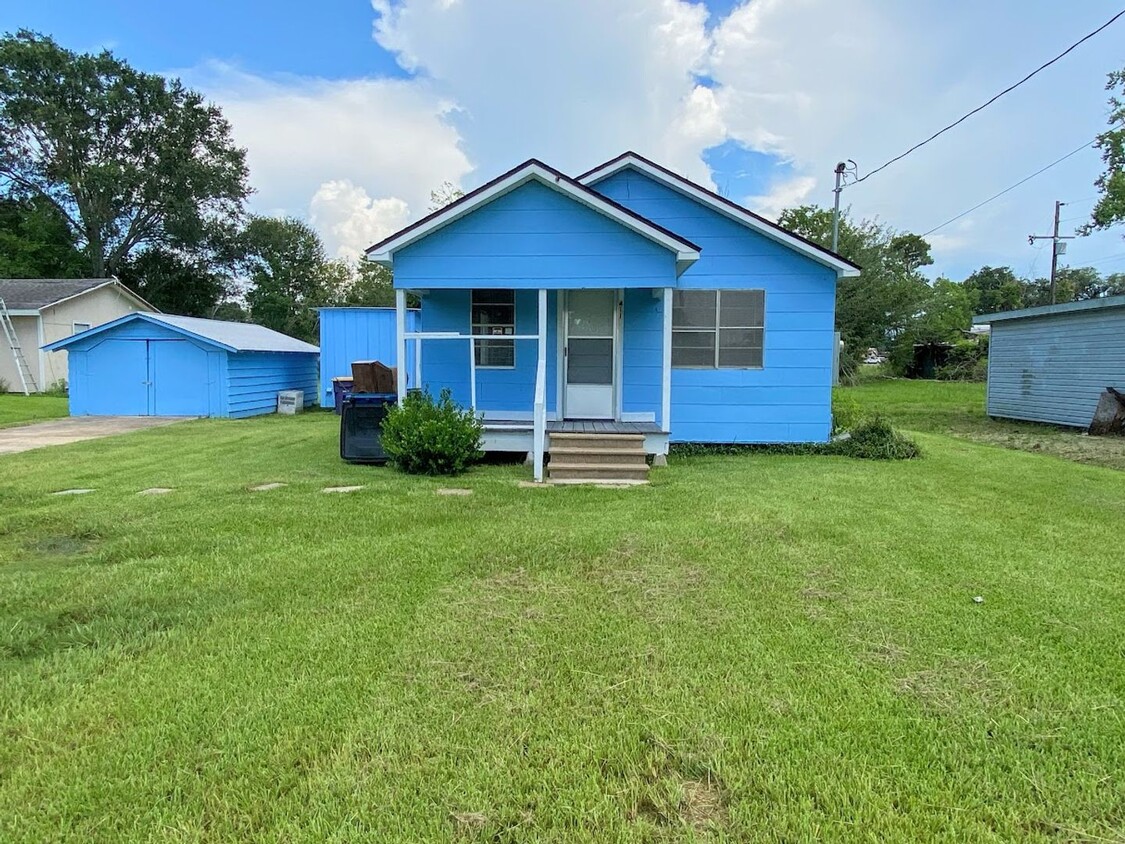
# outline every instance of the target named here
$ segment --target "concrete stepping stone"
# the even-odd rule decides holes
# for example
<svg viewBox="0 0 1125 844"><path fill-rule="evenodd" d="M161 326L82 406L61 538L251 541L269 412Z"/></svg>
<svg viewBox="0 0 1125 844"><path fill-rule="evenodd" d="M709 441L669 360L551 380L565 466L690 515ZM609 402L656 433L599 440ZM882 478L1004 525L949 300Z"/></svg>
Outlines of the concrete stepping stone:
<svg viewBox="0 0 1125 844"><path fill-rule="evenodd" d="M76 488L72 489L61 490L50 494L57 496L66 495L80 495L94 492L94 489L86 488Z"/></svg>
<svg viewBox="0 0 1125 844"><path fill-rule="evenodd" d="M543 482L527 481L518 481L518 487L524 489L544 489L549 488L550 484Z"/></svg>
<svg viewBox="0 0 1125 844"><path fill-rule="evenodd" d="M251 487L250 490L255 492L268 491L284 487L288 484L279 482L272 482Z"/></svg>
<svg viewBox="0 0 1125 844"><path fill-rule="evenodd" d="M364 486L360 485L355 485L353 486L346 486L328 487L321 490L322 493L348 493L364 489Z"/></svg>
<svg viewBox="0 0 1125 844"><path fill-rule="evenodd" d="M472 494L474 490L462 488L440 488L436 490L436 494L446 496L468 496Z"/></svg>
<svg viewBox="0 0 1125 844"><path fill-rule="evenodd" d="M163 495L176 491L172 488L154 487L137 492L137 495L149 496L156 495Z"/></svg>

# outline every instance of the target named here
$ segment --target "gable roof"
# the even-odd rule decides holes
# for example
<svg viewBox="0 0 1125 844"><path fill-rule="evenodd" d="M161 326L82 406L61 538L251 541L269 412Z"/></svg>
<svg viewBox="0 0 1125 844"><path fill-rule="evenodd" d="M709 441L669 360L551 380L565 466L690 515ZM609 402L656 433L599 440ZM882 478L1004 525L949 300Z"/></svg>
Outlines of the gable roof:
<svg viewBox="0 0 1125 844"><path fill-rule="evenodd" d="M700 248L695 244L589 188L572 178L536 159L530 159L453 202L370 247L366 252L369 259L387 266L392 265L394 252L421 239L499 197L531 181L536 181L567 196L676 254L678 275L699 258Z"/></svg>
<svg viewBox="0 0 1125 844"><path fill-rule="evenodd" d="M86 279L0 279L0 297L10 311L37 311L104 287L115 286L119 291L140 303L145 307L154 310L151 305L116 279L110 278L90 278Z"/></svg>
<svg viewBox="0 0 1125 844"><path fill-rule="evenodd" d="M55 351L132 321L145 321L165 327L230 352L243 352L248 351L314 353L320 352L318 347L260 325L154 313L136 312L44 346L45 351Z"/></svg>
<svg viewBox="0 0 1125 844"><path fill-rule="evenodd" d="M632 151L628 151L576 177L583 185L590 186L624 169L631 168L757 232L835 270L839 276L859 276L861 268L846 258L739 205Z"/></svg>

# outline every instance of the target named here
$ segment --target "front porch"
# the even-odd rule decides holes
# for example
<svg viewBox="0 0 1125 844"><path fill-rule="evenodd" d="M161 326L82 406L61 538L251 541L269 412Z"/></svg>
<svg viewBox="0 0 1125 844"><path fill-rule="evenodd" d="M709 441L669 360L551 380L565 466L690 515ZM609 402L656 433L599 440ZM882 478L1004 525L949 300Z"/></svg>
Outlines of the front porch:
<svg viewBox="0 0 1125 844"><path fill-rule="evenodd" d="M422 299L422 326L413 332L405 329L406 290L396 290L398 382L399 395L416 385L436 395L449 387L455 400L479 413L484 421L485 451L527 453L533 460L536 481L544 478L544 455L551 449L551 435L629 438L648 455L666 455L670 436L672 288L435 289L410 291Z"/></svg>

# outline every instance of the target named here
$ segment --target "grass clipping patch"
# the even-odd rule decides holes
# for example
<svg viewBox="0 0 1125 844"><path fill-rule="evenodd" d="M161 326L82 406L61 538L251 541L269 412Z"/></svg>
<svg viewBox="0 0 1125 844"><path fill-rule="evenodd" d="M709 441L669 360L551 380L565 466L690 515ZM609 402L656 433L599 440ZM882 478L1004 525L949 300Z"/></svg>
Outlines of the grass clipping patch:
<svg viewBox="0 0 1125 844"><path fill-rule="evenodd" d="M921 457L921 451L917 443L894 430L891 423L878 415L859 424L846 436L833 441L824 446L825 453L862 459L892 460L915 459Z"/></svg>

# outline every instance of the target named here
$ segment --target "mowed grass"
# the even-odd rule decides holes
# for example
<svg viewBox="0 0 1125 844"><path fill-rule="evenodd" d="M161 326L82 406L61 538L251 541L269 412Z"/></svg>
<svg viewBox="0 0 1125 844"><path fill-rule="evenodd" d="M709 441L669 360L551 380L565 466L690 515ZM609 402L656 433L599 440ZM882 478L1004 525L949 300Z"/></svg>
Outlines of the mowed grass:
<svg viewBox="0 0 1125 844"><path fill-rule="evenodd" d="M1125 834L1125 553L1125 473L923 433L924 460L892 463L770 455L677 459L645 489L519 488L523 467L486 466L456 480L418 479L338 461L334 416L313 414L246 421L202 421L0 459L0 841L589 841L1120 840ZM351 483L363 490L331 496L321 488ZM86 496L51 496L71 486L97 489ZM473 490L469 497L436 495L450 485ZM163 497L135 494L156 485L176 489ZM267 493L247 490L266 481L290 484Z"/></svg>
<svg viewBox="0 0 1125 844"><path fill-rule="evenodd" d="M68 416L68 401L67 397L33 395L11 394L0 393L0 428Z"/></svg>
<svg viewBox="0 0 1125 844"><path fill-rule="evenodd" d="M1091 437L1078 429L1000 419L990 419L985 413L986 385L981 383L870 378L857 386L836 388L844 397L850 397L866 411L880 413L905 430L943 433L1013 449L1049 454L1069 460L1125 470L1125 437L1115 436Z"/></svg>

